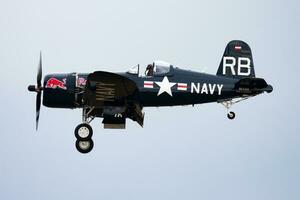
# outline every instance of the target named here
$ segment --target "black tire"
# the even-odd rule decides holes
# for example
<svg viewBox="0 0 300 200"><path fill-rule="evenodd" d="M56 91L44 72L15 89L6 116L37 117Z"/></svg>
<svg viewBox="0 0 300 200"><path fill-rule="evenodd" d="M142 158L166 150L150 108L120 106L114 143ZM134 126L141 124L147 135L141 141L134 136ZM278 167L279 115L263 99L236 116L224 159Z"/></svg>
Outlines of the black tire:
<svg viewBox="0 0 300 200"><path fill-rule="evenodd" d="M86 123L81 123L83 124L79 124L76 128L74 132L76 138L80 140L86 140L91 139L93 134L93 130L91 126L90 125Z"/></svg>
<svg viewBox="0 0 300 200"><path fill-rule="evenodd" d="M235 113L231 111L227 114L228 119L233 120L235 117Z"/></svg>
<svg viewBox="0 0 300 200"><path fill-rule="evenodd" d="M84 154L88 153L93 149L94 145L94 143L92 139L86 140L81 140L77 139L75 144L76 148L79 152Z"/></svg>

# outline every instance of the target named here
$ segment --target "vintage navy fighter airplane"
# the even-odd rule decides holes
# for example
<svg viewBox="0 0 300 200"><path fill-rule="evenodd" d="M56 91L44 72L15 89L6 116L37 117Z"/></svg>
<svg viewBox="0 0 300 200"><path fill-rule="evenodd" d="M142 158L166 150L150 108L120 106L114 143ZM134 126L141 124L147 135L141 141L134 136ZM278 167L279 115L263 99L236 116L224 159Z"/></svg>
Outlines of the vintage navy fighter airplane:
<svg viewBox="0 0 300 200"><path fill-rule="evenodd" d="M180 69L164 62L155 62L147 67L145 75L139 76L139 66L134 67L126 73L114 73L102 71L98 71L91 73L48 74L44 78L44 84L41 83L42 75L42 65L41 56L38 70L37 81L37 86L31 85L27 89L32 92L37 92L36 105L36 128L38 127L39 115L41 103L41 93L43 90L43 105L52 108L83 108L82 123L75 128L75 135L77 139L76 144L77 150L82 153L87 153L91 151L93 147L93 139L92 141L93 130L89 124L94 118L99 117L103 119L104 128L120 129L124 129L127 117L136 122L143 127L144 119L144 114L142 110L145 107L173 106L182 105L190 105L214 102L222 103L228 109L235 103L253 96L266 92L270 93L273 89L271 85L268 85L264 79L255 77L255 74L251 50L247 43L241 41L231 41L227 46L216 75L212 75ZM235 119L235 113L231 111L227 114L229 119Z"/></svg>

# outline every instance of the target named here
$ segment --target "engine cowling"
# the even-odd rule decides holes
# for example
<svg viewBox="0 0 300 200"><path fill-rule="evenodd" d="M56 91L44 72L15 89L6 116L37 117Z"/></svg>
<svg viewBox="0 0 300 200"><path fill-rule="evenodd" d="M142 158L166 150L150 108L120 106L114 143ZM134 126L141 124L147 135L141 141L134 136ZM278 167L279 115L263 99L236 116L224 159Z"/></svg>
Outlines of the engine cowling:
<svg viewBox="0 0 300 200"><path fill-rule="evenodd" d="M57 108L76 108L82 106L82 91L84 88L86 82L87 74L67 73L63 74L49 74L44 77L43 105L48 107Z"/></svg>

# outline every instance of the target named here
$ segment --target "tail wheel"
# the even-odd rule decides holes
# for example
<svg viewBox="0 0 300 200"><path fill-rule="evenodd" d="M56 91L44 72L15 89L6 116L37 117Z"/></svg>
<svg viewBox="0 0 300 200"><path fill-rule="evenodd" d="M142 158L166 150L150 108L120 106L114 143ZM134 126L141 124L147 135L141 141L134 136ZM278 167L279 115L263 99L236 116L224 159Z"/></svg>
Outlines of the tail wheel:
<svg viewBox="0 0 300 200"><path fill-rule="evenodd" d="M76 140L76 149L81 153L85 154L90 152L93 148L94 144L93 140L89 139L90 140L78 140L80 139Z"/></svg>
<svg viewBox="0 0 300 200"><path fill-rule="evenodd" d="M231 111L227 114L227 117L231 120L233 120L235 117L235 113Z"/></svg>
<svg viewBox="0 0 300 200"><path fill-rule="evenodd" d="M87 140L92 138L93 132L92 128L89 124L85 123L81 124L79 124L76 128L74 134L75 132L75 137L79 140Z"/></svg>

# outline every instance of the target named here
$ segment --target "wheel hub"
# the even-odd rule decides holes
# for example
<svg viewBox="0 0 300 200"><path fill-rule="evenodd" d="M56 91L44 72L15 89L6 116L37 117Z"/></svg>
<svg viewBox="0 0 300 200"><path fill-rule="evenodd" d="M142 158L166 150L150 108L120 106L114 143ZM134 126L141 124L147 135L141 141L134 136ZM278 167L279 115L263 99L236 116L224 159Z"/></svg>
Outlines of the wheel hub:
<svg viewBox="0 0 300 200"><path fill-rule="evenodd" d="M79 143L79 147L83 150L87 150L90 146L90 142L88 141L80 141Z"/></svg>
<svg viewBox="0 0 300 200"><path fill-rule="evenodd" d="M87 138L89 136L90 132L88 128L86 127L80 127L78 131L78 135L82 138Z"/></svg>

